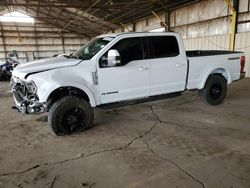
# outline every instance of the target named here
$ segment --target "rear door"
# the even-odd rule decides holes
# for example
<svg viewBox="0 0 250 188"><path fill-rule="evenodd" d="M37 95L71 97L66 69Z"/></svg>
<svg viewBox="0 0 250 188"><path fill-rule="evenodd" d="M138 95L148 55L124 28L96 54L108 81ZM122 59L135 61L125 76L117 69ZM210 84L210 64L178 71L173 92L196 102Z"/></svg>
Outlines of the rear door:
<svg viewBox="0 0 250 188"><path fill-rule="evenodd" d="M168 36L164 35L160 36L159 35L155 36L148 36L147 39L149 48L150 58L150 67L151 71L150 80L150 95L156 95L169 93L183 91L185 90L187 71L187 61L185 55L181 53L181 50L179 46L179 42L176 36Z"/></svg>

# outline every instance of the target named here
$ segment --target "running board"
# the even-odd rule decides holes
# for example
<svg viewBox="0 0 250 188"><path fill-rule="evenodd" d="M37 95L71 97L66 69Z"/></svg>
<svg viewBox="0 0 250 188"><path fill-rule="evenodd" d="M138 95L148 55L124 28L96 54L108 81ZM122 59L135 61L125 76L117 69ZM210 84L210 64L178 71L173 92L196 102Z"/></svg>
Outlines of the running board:
<svg viewBox="0 0 250 188"><path fill-rule="evenodd" d="M105 104L97 106L97 108L109 109L113 108L117 108L125 106L138 104L143 103L155 101L165 99L176 97L181 95L183 93L181 92L176 92L178 93L173 93L160 95L154 96L149 97L136 100L130 100L118 102Z"/></svg>

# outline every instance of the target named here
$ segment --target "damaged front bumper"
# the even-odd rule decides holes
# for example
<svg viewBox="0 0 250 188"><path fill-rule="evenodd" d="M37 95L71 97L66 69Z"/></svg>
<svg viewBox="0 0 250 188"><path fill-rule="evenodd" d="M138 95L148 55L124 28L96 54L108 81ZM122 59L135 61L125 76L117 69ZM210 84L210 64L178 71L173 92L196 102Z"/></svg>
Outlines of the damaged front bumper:
<svg viewBox="0 0 250 188"><path fill-rule="evenodd" d="M46 104L42 103L39 102L39 99L37 95L37 92L35 84L32 82L27 82L16 78L12 78L11 81L11 89L16 106L12 108L16 109L23 114L42 113L46 111Z"/></svg>
<svg viewBox="0 0 250 188"><path fill-rule="evenodd" d="M46 105L38 103L35 103L27 101L23 101L22 103L16 103L16 106L12 107L12 109L16 109L17 110L23 114L27 114L42 113L46 111Z"/></svg>

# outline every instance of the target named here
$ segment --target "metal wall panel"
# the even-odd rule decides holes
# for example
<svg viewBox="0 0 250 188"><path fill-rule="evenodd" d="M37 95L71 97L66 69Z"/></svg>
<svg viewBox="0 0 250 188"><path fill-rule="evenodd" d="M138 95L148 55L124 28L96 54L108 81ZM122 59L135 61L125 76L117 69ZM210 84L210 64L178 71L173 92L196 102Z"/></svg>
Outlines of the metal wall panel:
<svg viewBox="0 0 250 188"><path fill-rule="evenodd" d="M244 12L248 11L248 6L249 0L239 0L239 12Z"/></svg>
<svg viewBox="0 0 250 188"><path fill-rule="evenodd" d="M238 24L238 32L245 32L250 31L250 21L249 23L250 17L250 12L246 12L248 13L243 13L239 15L238 20L239 21L248 21L248 23Z"/></svg>
<svg viewBox="0 0 250 188"><path fill-rule="evenodd" d="M225 0L203 0L203 1L175 10L171 12L171 27L173 27L187 24L200 22L206 20L213 19L222 16L226 16L228 13L228 9Z"/></svg>
<svg viewBox="0 0 250 188"><path fill-rule="evenodd" d="M183 38L198 37L205 36L218 35L229 34L231 29L230 24L230 19L231 12L227 6L225 0L205 0L198 3L185 7L175 10L171 12L170 23L172 30L180 33ZM250 21L250 11L249 13L250 0L240 0L239 5L239 21ZM238 25L238 32L250 32L250 22L244 23Z"/></svg>
<svg viewBox="0 0 250 188"><path fill-rule="evenodd" d="M247 72L247 76L250 77L250 32L246 32L244 33L240 33L236 35L236 45L235 47L237 51L241 51L245 52L246 58L246 64L245 71Z"/></svg>
<svg viewBox="0 0 250 188"><path fill-rule="evenodd" d="M5 60L5 54L6 54L14 50L16 50L19 56L20 62L25 62L31 59L27 58L34 55L36 59L37 58L43 58L50 57L53 55L63 53L70 53L80 48L84 44L86 44L90 39L85 37L85 38L78 35L74 33L70 33L66 31L62 35L58 33L59 29L57 28L53 28L52 27L40 22L36 22L35 27L33 24L19 23L13 24L15 23L1 23L2 27L0 35L0 60ZM4 53L4 45L2 39L4 37L6 53ZM19 29L17 31L16 25ZM5 35L2 37L2 33Z"/></svg>
<svg viewBox="0 0 250 188"><path fill-rule="evenodd" d="M147 24L146 20L142 20L142 21L137 22L135 26L136 31L138 32L142 32L143 31L143 27L144 29L147 25Z"/></svg>
<svg viewBox="0 0 250 188"><path fill-rule="evenodd" d="M228 50L229 48L230 35L217 35L215 36L211 36L192 38L184 39L184 43L187 50Z"/></svg>
<svg viewBox="0 0 250 188"><path fill-rule="evenodd" d="M149 26L159 22L159 20L154 16L149 18L148 19L148 24ZM160 14L158 15L164 22L165 20L165 14Z"/></svg>

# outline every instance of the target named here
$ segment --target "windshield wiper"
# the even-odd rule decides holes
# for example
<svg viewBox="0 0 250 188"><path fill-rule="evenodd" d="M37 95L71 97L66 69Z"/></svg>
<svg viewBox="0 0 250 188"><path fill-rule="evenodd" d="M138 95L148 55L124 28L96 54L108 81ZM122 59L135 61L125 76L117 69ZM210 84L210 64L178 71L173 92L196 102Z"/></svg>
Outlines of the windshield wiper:
<svg viewBox="0 0 250 188"><path fill-rule="evenodd" d="M80 57L73 55L73 53L72 53L68 55L65 55L63 56L69 59L72 58L76 59L80 59L78 58Z"/></svg>

